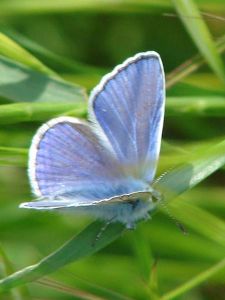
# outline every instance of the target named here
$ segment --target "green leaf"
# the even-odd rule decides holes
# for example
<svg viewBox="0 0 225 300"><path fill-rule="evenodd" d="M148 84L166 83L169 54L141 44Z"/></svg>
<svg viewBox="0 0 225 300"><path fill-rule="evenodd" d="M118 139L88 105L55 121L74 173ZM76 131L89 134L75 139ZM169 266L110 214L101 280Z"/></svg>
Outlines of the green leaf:
<svg viewBox="0 0 225 300"><path fill-rule="evenodd" d="M198 9L198 8L193 0L173 0L174 5L186 29L190 35L200 52L206 60L213 70L221 80L225 83L225 72L222 60L219 55L213 40L209 31Z"/></svg>
<svg viewBox="0 0 225 300"><path fill-rule="evenodd" d="M24 284L28 282L36 280L61 268L67 264L92 254L104 247L120 236L124 229L123 225L117 224L113 224L109 226L99 240L96 242L96 237L101 227L101 223L93 223L77 236L63 246L58 250L42 260L37 264L26 268L15 273L0 281L0 292L16 286ZM191 160L174 170L166 174L161 180L156 183L154 187L159 190L167 201L171 200L175 197L196 185L225 164L225 140L212 148L204 154L199 155L195 160Z"/></svg>
<svg viewBox="0 0 225 300"><path fill-rule="evenodd" d="M36 58L27 51L24 49L11 39L2 33L0 31L0 54L18 62L19 62L35 70L45 73L49 75L56 76L56 74L42 63Z"/></svg>
<svg viewBox="0 0 225 300"><path fill-rule="evenodd" d="M13 272L14 270L14 268L8 257L3 249L1 245L0 246L0 265L2 265L3 269L4 276L6 276ZM28 295L28 292L26 288L24 287L21 287L14 289L11 291L10 290L10 295L7 295L7 297L11 297L6 299L14 300L23 300L27 299Z"/></svg>
<svg viewBox="0 0 225 300"><path fill-rule="evenodd" d="M184 78L188 76L192 73L198 70L206 61L205 57L198 54L197 54L180 65L168 74L166 76L166 85L167 89L168 89L173 86ZM222 35L216 42L216 48L219 53L223 53L225 50L225 35Z"/></svg>
<svg viewBox="0 0 225 300"><path fill-rule="evenodd" d="M225 97L215 97L203 96L201 97L169 97L167 98L166 107L166 116L174 116L181 115L183 116L188 115L211 116L221 116L223 117L225 113Z"/></svg>
<svg viewBox="0 0 225 300"><path fill-rule="evenodd" d="M25 49L29 51L38 57L42 60L43 59L48 62L48 65L53 66L58 69L59 68L63 73L67 72L68 73L79 74L81 77L81 74L86 77L86 76L99 77L103 75L108 72L108 70L101 68L87 65L81 62L75 61L64 56L56 53L46 48L34 41L11 28L5 26L1 26L0 29L3 32L9 37L14 40L20 45L22 45ZM79 79L79 76L76 77Z"/></svg>
<svg viewBox="0 0 225 300"><path fill-rule="evenodd" d="M170 300L174 299L179 296L207 280L208 279L220 271L225 269L225 258L210 268L205 271L204 271L185 283L171 291L163 295L160 299L163 300Z"/></svg>
<svg viewBox="0 0 225 300"><path fill-rule="evenodd" d="M28 282L36 280L43 276L51 273L74 261L93 254L101 249L113 241L121 235L124 230L124 226L120 224L113 224L107 228L97 241L96 238L101 229L103 224L99 222L95 222L90 225L78 235L64 245L59 249L39 262L38 264L30 266L20 271L15 273L0 281L0 292L7 290L16 286L22 285Z"/></svg>
<svg viewBox="0 0 225 300"><path fill-rule="evenodd" d="M0 114L0 124L14 124L19 122L36 121L45 121L53 117L61 115L72 115L78 117L85 117L87 109L85 103L73 101L75 103L63 101L63 98L61 102L53 102L55 101L45 103L37 102L31 103L33 102L19 103L1 105Z"/></svg>
<svg viewBox="0 0 225 300"><path fill-rule="evenodd" d="M134 252L135 257L139 267L141 276L145 282L148 282L151 270L154 260L151 249L150 245L147 240L147 238L144 234L144 232L138 229L134 232L134 236L132 240L132 245Z"/></svg>
<svg viewBox="0 0 225 300"><path fill-rule="evenodd" d="M87 117L87 103L78 101L70 102L66 101L67 95L63 98L62 96L61 102L50 101L45 103L39 102L27 102L8 104L1 105L0 114L0 124L13 124L21 122L41 121L45 121L53 117L61 115L67 115L82 118ZM169 116L191 115L208 116L222 116L225 112L225 98L221 97L168 97L166 105L166 115Z"/></svg>
<svg viewBox="0 0 225 300"><path fill-rule="evenodd" d="M155 183L154 188L160 191L166 201L169 201L186 191L190 189L196 185L214 172L225 164L225 140L212 147L207 151L203 154L201 150L199 154L196 149L196 158L186 162L186 163L168 173Z"/></svg>
<svg viewBox="0 0 225 300"><path fill-rule="evenodd" d="M172 202L170 206L175 215L184 223L207 238L212 240L212 241L217 243L225 248L225 222L221 219L215 216L203 209L180 199L179 200Z"/></svg>
<svg viewBox="0 0 225 300"><path fill-rule="evenodd" d="M153 300L158 300L160 299L159 294L158 280L157 267L157 262L156 260L152 266L149 281L149 291L150 299Z"/></svg>
<svg viewBox="0 0 225 300"><path fill-rule="evenodd" d="M22 15L54 13L61 13L81 12L79 11L88 12L106 12L110 13L115 12L124 13L122 12L146 13L146 9L148 9L149 13L154 13L155 11L160 9L164 11L169 8L172 8L170 1L166 0L125 0L110 1L106 2L103 0L84 0L55 0L54 2L51 0L34 0L30 1L24 0L16 1L18 0L1 0L0 11L0 15L6 16L23 14ZM223 1L214 1L216 5L210 0L201 1L201 7L205 10L216 9L220 11L223 9Z"/></svg>
<svg viewBox="0 0 225 300"><path fill-rule="evenodd" d="M106 300L106 298L99 297L91 293L86 291L83 289L78 289L73 286L69 286L62 283L58 281L50 279L45 277L44 279L40 279L36 282L39 284L45 287L47 287L58 291L65 294L73 296L73 298L77 299L88 300ZM124 299L127 300L127 298ZM123 299L118 299L121 300Z"/></svg>
<svg viewBox="0 0 225 300"><path fill-rule="evenodd" d="M5 75L0 77L0 96L17 102L33 102L37 101L48 102L72 102L81 101L85 99L85 95L84 90L80 87L62 80L56 79L50 76L40 73L10 59L0 56L0 73Z"/></svg>
<svg viewBox="0 0 225 300"><path fill-rule="evenodd" d="M26 166L27 164L27 156L28 152L27 149L17 148L8 147L4 147L0 146L0 166L5 165L13 166L11 165L20 166Z"/></svg>
<svg viewBox="0 0 225 300"><path fill-rule="evenodd" d="M145 224L142 225L144 233L148 238L148 242L152 247L154 252L157 248L157 257L160 257L159 263L160 265L161 258L165 257L168 258L174 257L174 259L185 261L194 261L212 263L219 260L223 257L224 253L224 246L221 246L222 243L215 242L215 240L204 236L201 231L194 228L194 225L190 225L191 219L185 211L182 212L183 215L179 214L176 214L179 209L175 210L173 206L174 201L171 201L169 205L169 211L177 218L183 223L187 225L187 229L192 228L196 231L192 231L188 236L182 234L171 220L171 218L168 218L167 223L165 218L160 215L155 216L153 220L150 225L145 227L144 228ZM176 202L178 202L180 208L182 205L182 199L178 198ZM169 217L167 212L163 208L162 211L167 217ZM220 235L225 234L221 229ZM185 222L184 220L188 218ZM211 229L209 231L213 232ZM198 234L201 233L201 236ZM187 197L190 198L191 196Z"/></svg>
<svg viewBox="0 0 225 300"><path fill-rule="evenodd" d="M30 1L22 0L18 3L17 0L1 0L0 11L0 15L24 14L28 14L53 13L62 13L75 11L96 11L117 12L130 12L132 11L136 13L138 12L142 12L146 13L146 5L151 8L150 13L154 7L157 9L162 8L171 7L170 2L165 0L151 1L142 0L130 1L119 0L107 3L103 0L99 0L95 1L91 0L87 0L83 1L79 0L58 0L54 1L54 3L50 0L34 0Z"/></svg>

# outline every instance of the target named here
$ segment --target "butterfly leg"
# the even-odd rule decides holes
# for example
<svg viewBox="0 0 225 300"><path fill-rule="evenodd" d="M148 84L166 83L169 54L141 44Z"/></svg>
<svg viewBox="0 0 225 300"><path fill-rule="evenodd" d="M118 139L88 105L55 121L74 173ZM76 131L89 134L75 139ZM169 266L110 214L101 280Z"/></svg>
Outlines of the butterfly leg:
<svg viewBox="0 0 225 300"><path fill-rule="evenodd" d="M93 242L92 246L94 247L96 243L101 237L108 227L113 221L115 218L114 216L113 218L112 218L105 223L100 229L96 236L95 240Z"/></svg>
<svg viewBox="0 0 225 300"><path fill-rule="evenodd" d="M159 202L163 199L163 195L158 191L152 188L151 191L152 197L152 201L155 202Z"/></svg>
<svg viewBox="0 0 225 300"><path fill-rule="evenodd" d="M183 224L178 221L171 213L163 196L160 192L152 188L151 191L153 202L159 202L159 203L164 209L169 217L174 221L176 225L181 231L185 236L186 234L187 236L188 232Z"/></svg>
<svg viewBox="0 0 225 300"><path fill-rule="evenodd" d="M143 219L145 221L147 221L151 219L151 217L149 213L146 213L146 214Z"/></svg>
<svg viewBox="0 0 225 300"><path fill-rule="evenodd" d="M126 224L126 229L130 230L134 230L136 228L136 224L134 222L130 222Z"/></svg>

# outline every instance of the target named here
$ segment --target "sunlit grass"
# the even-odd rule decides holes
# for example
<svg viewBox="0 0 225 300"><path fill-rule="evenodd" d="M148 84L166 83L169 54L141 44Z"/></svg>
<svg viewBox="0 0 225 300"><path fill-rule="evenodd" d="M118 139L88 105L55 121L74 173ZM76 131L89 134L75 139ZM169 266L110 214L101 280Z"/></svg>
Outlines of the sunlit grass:
<svg viewBox="0 0 225 300"><path fill-rule="evenodd" d="M225 1L197 1L190 6L187 1L118 1L109 5L102 1L27 1L12 0L0 2L0 15L4 17L0 25L2 32L0 36L0 191L0 276L0 298L4 300L49 299L129 300L144 299L179 299L202 300L223 299L225 274L225 221L224 175L225 153L225 96L223 55L224 49L224 23L201 15L199 9L225 16ZM138 51L157 50L162 56L167 74L167 98L166 115L158 174L167 173L154 185L164 196L165 205L159 206L150 221L140 223L135 231L129 232L117 224L108 227L100 239L95 241L101 223L77 215L26 211L18 209L18 203L32 199L26 171L27 157L31 138L40 124L55 116L68 115L83 118L87 116L87 93L112 66ZM189 234L183 235L176 226L176 219L184 225ZM177 12L182 19L163 17L164 12ZM196 18L185 18L192 13Z"/></svg>

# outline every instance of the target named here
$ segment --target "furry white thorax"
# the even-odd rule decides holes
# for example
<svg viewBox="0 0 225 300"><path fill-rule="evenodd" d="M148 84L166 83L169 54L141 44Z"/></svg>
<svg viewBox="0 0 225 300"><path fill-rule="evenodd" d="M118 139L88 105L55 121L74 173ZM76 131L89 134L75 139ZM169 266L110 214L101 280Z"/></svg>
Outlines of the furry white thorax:
<svg viewBox="0 0 225 300"><path fill-rule="evenodd" d="M119 222L125 225L127 229L133 229L137 221L150 218L149 213L155 209L156 205L150 197L149 201L144 201L138 200L130 202L118 203L95 206L89 206L77 208L76 209L77 212L84 213L106 221L112 222ZM71 212L71 208L70 209Z"/></svg>

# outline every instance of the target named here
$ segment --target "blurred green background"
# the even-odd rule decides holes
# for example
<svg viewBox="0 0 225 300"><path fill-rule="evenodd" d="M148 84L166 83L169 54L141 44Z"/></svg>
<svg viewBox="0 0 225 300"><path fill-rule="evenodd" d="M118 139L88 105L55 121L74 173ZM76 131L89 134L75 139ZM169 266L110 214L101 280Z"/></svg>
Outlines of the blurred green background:
<svg viewBox="0 0 225 300"><path fill-rule="evenodd" d="M88 92L97 84L101 77L116 65L135 53L152 50L160 53L168 77L167 103L162 148L157 175L186 161L194 155L202 156L213 145L224 140L225 116L225 75L223 66L225 45L225 3L221 0L199 0L194 7L192 1L146 0L107 1L51 0L1 0L0 5L0 190L0 272L1 278L14 271L35 263L58 247L88 224L92 220L76 215L29 211L18 209L19 203L32 199L26 170L27 152L33 135L41 124L54 116L67 114L86 118L86 103L82 104L83 88ZM186 226L189 233L186 237L178 229L165 210L158 211L150 221L140 223L134 232L126 232L119 239L96 254L65 267L49 277L13 290L0 296L2 300L29 299L89 299L93 300L114 299L155 299L210 300L225 299L225 217L224 168L221 168L193 189L172 201L168 206L172 214ZM208 276L184 289L185 284L208 270ZM222 265L213 271L210 269L221 261ZM26 81L26 74L31 74L30 80ZM189 60L186 64L174 71L180 65ZM176 290L181 285L183 292ZM168 291L176 291L171 296ZM56 82L60 79L61 86Z"/></svg>

